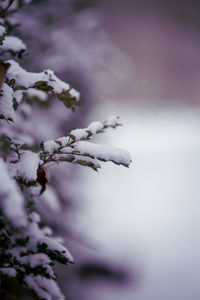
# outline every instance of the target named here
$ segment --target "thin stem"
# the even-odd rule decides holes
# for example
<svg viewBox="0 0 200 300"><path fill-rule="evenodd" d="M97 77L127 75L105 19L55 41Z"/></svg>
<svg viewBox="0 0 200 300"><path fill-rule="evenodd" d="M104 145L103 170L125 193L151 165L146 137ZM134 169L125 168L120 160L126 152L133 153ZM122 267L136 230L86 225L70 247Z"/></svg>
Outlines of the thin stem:
<svg viewBox="0 0 200 300"><path fill-rule="evenodd" d="M10 0L6 8L0 12L0 17L4 17L4 16L6 12L15 0Z"/></svg>

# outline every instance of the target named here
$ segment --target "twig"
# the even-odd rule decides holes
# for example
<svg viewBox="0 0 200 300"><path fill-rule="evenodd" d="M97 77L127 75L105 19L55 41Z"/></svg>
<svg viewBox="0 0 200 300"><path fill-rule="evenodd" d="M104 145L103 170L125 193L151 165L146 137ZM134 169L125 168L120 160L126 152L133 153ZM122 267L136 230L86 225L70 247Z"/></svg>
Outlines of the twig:
<svg viewBox="0 0 200 300"><path fill-rule="evenodd" d="M2 16L3 18L5 14L9 8L15 0L10 0L6 8L1 11L0 14L0 19Z"/></svg>

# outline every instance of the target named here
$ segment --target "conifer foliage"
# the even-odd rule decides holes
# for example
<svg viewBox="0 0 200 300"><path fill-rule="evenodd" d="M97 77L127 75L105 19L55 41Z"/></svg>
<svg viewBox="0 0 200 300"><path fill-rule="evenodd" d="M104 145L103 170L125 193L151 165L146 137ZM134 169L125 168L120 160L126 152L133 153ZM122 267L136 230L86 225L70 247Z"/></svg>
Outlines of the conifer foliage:
<svg viewBox="0 0 200 300"><path fill-rule="evenodd" d="M39 143L22 131L26 125L27 109L31 110L31 101L41 102L45 101L50 97L56 97L66 108L74 110L76 106L80 106L80 94L69 84L64 82L57 77L52 70L44 70L39 73L29 72L23 68L23 56L27 51L26 46L22 40L12 35L13 29L16 25L14 21L14 13L22 6L31 2L26 0L6 1L1 0L0 5L0 126L0 245L0 265L1 283L13 279L26 288L34 291L40 299L52 300L57 299L61 300L65 298L56 282L56 277L53 267L56 261L66 265L73 262L73 258L63 243L61 239L53 235L51 228L44 226L39 213L34 210L34 200L46 190L46 186L49 181L48 170L54 164L66 163L66 168L69 163L87 167L96 171L101 167L100 163L110 161L116 164L128 167L131 161L130 156L127 151L108 146L93 143L90 141L93 136L101 133L110 128L115 128L120 125L118 116L112 116L104 122L94 121L85 128L68 131L65 136ZM1 284L1 298L10 299L8 295ZM39 193L32 192L39 187Z"/></svg>

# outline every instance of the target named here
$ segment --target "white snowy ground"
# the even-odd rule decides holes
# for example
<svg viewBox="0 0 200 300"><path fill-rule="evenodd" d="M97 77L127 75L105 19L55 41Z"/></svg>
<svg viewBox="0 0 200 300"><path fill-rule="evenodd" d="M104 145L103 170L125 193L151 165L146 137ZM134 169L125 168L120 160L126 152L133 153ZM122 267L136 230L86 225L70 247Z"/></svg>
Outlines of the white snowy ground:
<svg viewBox="0 0 200 300"><path fill-rule="evenodd" d="M137 284L130 283L124 286L119 286L106 284L92 284L84 287L81 291L81 299L94 300L180 300L195 300L200 299L200 109L178 107L155 110L136 110L132 109L128 112L120 109L120 115L124 126L114 131L110 130L104 137L106 143L129 150L134 161L129 169L106 163L97 175L84 167L79 200L82 204L82 210L77 218L78 227L81 232L86 233L98 250L98 255L110 258L111 262L116 263L128 269L130 275L139 272L139 280Z"/></svg>

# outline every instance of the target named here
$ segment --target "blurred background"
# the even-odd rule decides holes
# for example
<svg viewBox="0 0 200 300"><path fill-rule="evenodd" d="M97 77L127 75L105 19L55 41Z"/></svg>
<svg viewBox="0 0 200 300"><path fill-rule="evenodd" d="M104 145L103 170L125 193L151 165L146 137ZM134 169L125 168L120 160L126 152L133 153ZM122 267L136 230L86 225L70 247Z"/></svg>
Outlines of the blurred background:
<svg viewBox="0 0 200 300"><path fill-rule="evenodd" d="M67 299L78 300L170 300L197 300L200 296L200 234L200 192L199 188L200 168L200 36L200 1L112 0L42 0L24 8L18 18L24 17L19 33L25 38L30 53L24 60L27 68L36 71L46 68L54 69L56 74L79 90L82 96L82 106L72 113L63 109L62 103L53 100L47 111L35 107L28 122L35 121L34 134L38 140L58 137L69 129L87 126L92 120L104 120L110 115L115 114L120 116L124 126L98 137L97 141L126 149L131 153L133 161L129 169L106 163L97 174L89 170L66 165L50 170L54 192L50 186L38 204L44 213L43 218L54 227L57 232L65 236L66 244L74 256L76 264L65 268L57 266L61 274L58 278ZM27 134L33 129L27 124ZM30 57L34 58L30 63Z"/></svg>

